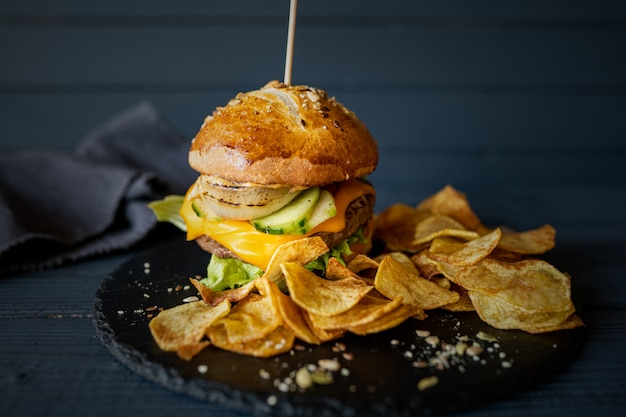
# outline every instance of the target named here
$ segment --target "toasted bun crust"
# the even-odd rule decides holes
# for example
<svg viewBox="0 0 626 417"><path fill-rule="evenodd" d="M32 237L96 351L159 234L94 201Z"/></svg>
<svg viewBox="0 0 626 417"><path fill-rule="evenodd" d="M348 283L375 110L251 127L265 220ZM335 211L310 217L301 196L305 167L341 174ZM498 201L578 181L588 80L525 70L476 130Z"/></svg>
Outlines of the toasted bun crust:
<svg viewBox="0 0 626 417"><path fill-rule="evenodd" d="M233 182L278 186L287 185L306 187L323 185L369 174L375 169L378 161L377 144L364 124L354 114L321 90L305 86L288 86L277 81L272 81L259 90L239 94L224 107L218 108L207 118L192 142L189 154L189 165L202 174L215 175Z"/></svg>

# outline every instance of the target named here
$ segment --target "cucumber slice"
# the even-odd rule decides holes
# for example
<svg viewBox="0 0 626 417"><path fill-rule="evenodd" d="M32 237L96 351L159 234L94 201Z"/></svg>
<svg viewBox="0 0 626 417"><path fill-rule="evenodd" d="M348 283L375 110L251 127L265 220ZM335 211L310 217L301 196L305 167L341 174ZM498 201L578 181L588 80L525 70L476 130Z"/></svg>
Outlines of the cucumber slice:
<svg viewBox="0 0 626 417"><path fill-rule="evenodd" d="M192 201L191 206L196 215L201 218L206 218L207 216L202 207L200 201L196 199Z"/></svg>
<svg viewBox="0 0 626 417"><path fill-rule="evenodd" d="M211 210L209 210L201 199L196 199L192 201L191 206L193 210L197 216L203 219L220 220Z"/></svg>
<svg viewBox="0 0 626 417"><path fill-rule="evenodd" d="M309 220L303 229L303 234L308 232L323 222L336 215L337 211L333 196L329 191L321 190L319 199L313 211Z"/></svg>
<svg viewBox="0 0 626 417"><path fill-rule="evenodd" d="M256 229L267 234L303 234L307 231L303 231L309 220L320 197L320 191L319 187L313 187L304 191L288 204L279 210L267 216L250 221Z"/></svg>

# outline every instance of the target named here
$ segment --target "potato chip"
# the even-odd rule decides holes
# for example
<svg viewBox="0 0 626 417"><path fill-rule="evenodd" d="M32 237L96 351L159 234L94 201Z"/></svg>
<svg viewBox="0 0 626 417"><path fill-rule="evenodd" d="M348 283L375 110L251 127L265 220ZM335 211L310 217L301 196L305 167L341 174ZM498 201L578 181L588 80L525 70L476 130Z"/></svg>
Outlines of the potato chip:
<svg viewBox="0 0 626 417"><path fill-rule="evenodd" d="M539 228L522 232L515 232L507 229L503 229L503 234L498 246L501 250L522 254L531 254L533 255L542 254L554 248L555 244L556 231L551 225L545 225Z"/></svg>
<svg viewBox="0 0 626 417"><path fill-rule="evenodd" d="M428 280L416 273L416 269L412 269L406 265L398 261L393 256L388 256L383 259L377 272L375 280L375 289L390 299L401 298L405 304L409 304L425 310L437 308L458 301L459 297L457 293L447 290Z"/></svg>
<svg viewBox="0 0 626 417"><path fill-rule="evenodd" d="M377 269L380 264L373 259L365 255L357 254L347 265L350 270L355 273L359 273L366 270L371 269Z"/></svg>
<svg viewBox="0 0 626 417"><path fill-rule="evenodd" d="M222 327L225 332L229 342L233 344L245 343L251 340L262 338L275 330L278 326L282 324L282 319L277 306L273 303L270 295L262 296L255 293L251 293L243 300L234 305L228 315L216 321L208 331L209 336L218 327Z"/></svg>
<svg viewBox="0 0 626 417"><path fill-rule="evenodd" d="M390 300L366 295L353 307L342 313L331 316L318 315L313 313L309 313L310 320L315 326L321 329L328 330L346 329L351 326L355 326L364 325L379 318L400 307L403 304L401 299Z"/></svg>
<svg viewBox="0 0 626 417"><path fill-rule="evenodd" d="M462 267L440 262L437 267L452 281L468 290L473 304L483 320L494 327L506 329L513 328L533 332L541 331L542 327L552 327L561 323L575 311L570 298L570 279L550 264L542 260L526 260L515 263L507 263L491 259L484 259L476 265Z"/></svg>
<svg viewBox="0 0 626 417"><path fill-rule="evenodd" d="M311 330L322 344L342 337L346 334L347 330L345 329L337 329L333 330L320 328L315 325L312 320L309 312L303 310L303 315L307 324Z"/></svg>
<svg viewBox="0 0 626 417"><path fill-rule="evenodd" d="M282 263L282 268L292 300L301 307L310 312L322 315L333 315L341 313L356 305L373 287L366 284L363 280L356 278L345 278L337 280L327 280L316 275L302 266L292 262Z"/></svg>
<svg viewBox="0 0 626 417"><path fill-rule="evenodd" d="M496 228L491 232L483 236L465 243L459 243L450 239L445 239L439 238L432 242L429 252L429 256L433 259L457 266L467 266L474 265L486 257L493 251L500 241L502 234L500 228Z"/></svg>
<svg viewBox="0 0 626 417"><path fill-rule="evenodd" d="M307 238L299 239L280 245L273 254L263 275L270 280L277 283L282 290L286 289L284 285L284 279L281 268L281 264L285 262L294 262L301 265L305 265L314 260L327 253L329 249L323 240L318 236Z"/></svg>
<svg viewBox="0 0 626 417"><path fill-rule="evenodd" d="M436 214L441 214L452 218L461 224L466 230L480 231L483 227L480 220L473 211L469 204L466 196L449 185L448 185L435 194L422 201L416 208L421 211L427 211Z"/></svg>
<svg viewBox="0 0 626 417"><path fill-rule="evenodd" d="M436 264L429 256L429 250L425 249L415 254L410 257L411 261L416 265L421 276L430 280L434 277L439 275L440 277L441 273L437 268ZM436 238L439 239L445 239L443 238Z"/></svg>
<svg viewBox="0 0 626 417"><path fill-rule="evenodd" d="M257 280L257 287L262 295L269 295L279 311L285 326L292 330L297 338L308 343L317 345L322 342L309 327L302 310L299 306L292 301L290 297L284 294L275 283L264 277L262 277Z"/></svg>
<svg viewBox="0 0 626 417"><path fill-rule="evenodd" d="M248 296L255 287L254 280L238 288L218 291L214 291L194 278L189 278L190 282L196 289L205 303L214 306L219 304L225 300L227 300L233 303L242 300Z"/></svg>
<svg viewBox="0 0 626 417"><path fill-rule="evenodd" d="M400 307L395 309L379 318L360 325L352 325L348 327L348 331L358 335L365 335L377 333L390 329L397 326L408 319L414 317L422 320L426 318L426 315L423 310L403 303Z"/></svg>
<svg viewBox="0 0 626 417"><path fill-rule="evenodd" d="M337 258L331 257L328 262L327 267L325 273L325 278L331 280L337 280L345 278L359 278L359 276L348 268L348 267L342 264Z"/></svg>
<svg viewBox="0 0 626 417"><path fill-rule="evenodd" d="M442 309L453 312L470 312L476 310L469 296L468 291L464 288L453 283L450 287L451 290L458 293L460 297L458 301L453 303L442 306Z"/></svg>
<svg viewBox="0 0 626 417"><path fill-rule="evenodd" d="M383 241L389 251L399 251L413 253L417 252L425 246L423 245L414 243L415 230L420 221L430 216L430 212L422 212L405 204L394 204L382 211L375 219L375 236Z"/></svg>
<svg viewBox="0 0 626 417"><path fill-rule="evenodd" d="M501 329L516 329L525 331L534 334L557 330L561 327L574 312L573 308L561 311L549 311L535 310L522 307L517 303L510 304L511 298L504 299L473 291L468 291L469 296L475 308L481 319L493 327Z"/></svg>
<svg viewBox="0 0 626 417"><path fill-rule="evenodd" d="M452 285L452 284L449 279L442 275L432 277L428 280L434 283L440 287L446 289L451 289ZM456 290L453 291L457 292Z"/></svg>
<svg viewBox="0 0 626 417"><path fill-rule="evenodd" d="M210 335L211 343L218 348L236 353L255 357L266 358L290 351L293 346L295 338L294 333L289 329L281 325L275 328L273 331L261 338L252 339L245 342L235 343L231 342L226 331L224 326L218 326L211 329Z"/></svg>
<svg viewBox="0 0 626 417"><path fill-rule="evenodd" d="M400 263L407 267L409 270L418 275L421 275L417 267L410 258L409 256L401 252L389 252L381 255L377 257L379 264L380 269L380 262L382 262L384 258L390 256Z"/></svg>
<svg viewBox="0 0 626 417"><path fill-rule="evenodd" d="M177 352L182 359L189 360L209 344L202 340L206 330L216 321L230 312L230 302L226 300L214 307L210 306L202 301L181 304L169 309L163 310L149 322L149 328L153 337L159 348L165 351Z"/></svg>
<svg viewBox="0 0 626 417"><path fill-rule="evenodd" d="M467 229L460 223L451 217L439 214L433 214L420 221L417 225L415 229L413 244L417 246L427 243L438 237L451 236L466 239L474 239L480 236L477 232Z"/></svg>

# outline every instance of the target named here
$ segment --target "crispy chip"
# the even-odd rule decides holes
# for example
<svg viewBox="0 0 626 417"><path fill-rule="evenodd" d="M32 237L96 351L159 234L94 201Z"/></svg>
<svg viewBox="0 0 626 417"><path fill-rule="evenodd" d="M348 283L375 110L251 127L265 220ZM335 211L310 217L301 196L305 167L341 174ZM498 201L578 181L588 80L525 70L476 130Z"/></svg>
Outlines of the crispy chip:
<svg viewBox="0 0 626 417"><path fill-rule="evenodd" d="M515 232L507 229L503 229L503 234L498 246L501 250L522 254L534 254L532 255L542 254L554 248L555 244L556 231L551 225L545 225L539 228L523 232Z"/></svg>
<svg viewBox="0 0 626 417"><path fill-rule="evenodd" d="M269 334L282 324L282 319L277 306L273 303L270 295L262 296L255 293L251 293L243 300L235 304L228 315L216 321L208 331L209 338L216 328L221 327L225 332L229 342L233 344L245 343L255 339L261 338Z"/></svg>
<svg viewBox="0 0 626 417"><path fill-rule="evenodd" d="M371 269L377 269L380 264L373 259L365 255L357 254L347 265L350 270L355 273L359 273L366 270Z"/></svg>
<svg viewBox="0 0 626 417"><path fill-rule="evenodd" d="M287 352L292 349L295 338L294 333L289 329L283 326L278 326L270 333L260 338L248 340L247 342L233 343L230 339L224 326L218 326L212 328L209 336L213 345L224 350L256 357L266 358Z"/></svg>
<svg viewBox="0 0 626 417"><path fill-rule="evenodd" d="M472 302L466 289L455 284L450 285L451 290L458 293L460 297L458 301L454 303L448 304L441 308L452 312L468 312L475 311L475 308Z"/></svg>
<svg viewBox="0 0 626 417"><path fill-rule="evenodd" d="M346 329L325 330L316 326L313 322L310 316L310 313L306 311L303 311L303 314L308 326L315 335L320 342L323 343L330 341L335 340L344 336L346 332Z"/></svg>
<svg viewBox="0 0 626 417"><path fill-rule="evenodd" d="M162 311L148 323L153 337L161 350L177 352L182 359L189 360L209 344L202 340L206 330L216 321L227 314L230 309L230 302L226 300L216 306L212 307L201 301L182 304Z"/></svg>
<svg viewBox="0 0 626 417"><path fill-rule="evenodd" d="M318 315L313 313L309 313L309 317L314 325L318 328L326 330L332 330L345 329L351 326L357 326L364 325L380 318L403 305L401 299L389 300L366 295L355 306L344 312L336 315L330 316Z"/></svg>
<svg viewBox="0 0 626 417"><path fill-rule="evenodd" d="M342 313L355 305L373 288L360 279L351 277L337 280L327 280L316 275L302 266L291 262L281 264L292 300L301 307L310 312L322 315L333 315Z"/></svg>
<svg viewBox="0 0 626 417"><path fill-rule="evenodd" d="M483 227L481 222L471 208L465 195L452 187L448 185L435 194L422 201L417 207L418 210L449 216L464 226L465 229L476 231L480 231Z"/></svg>
<svg viewBox="0 0 626 417"><path fill-rule="evenodd" d="M524 330L530 332L541 332L543 328L551 328L565 321L575 310L570 298L570 279L550 264L541 260L526 260L515 263L506 263L491 259L484 259L476 265L461 267L439 262L438 268L452 281L468 290L473 304L482 320L496 328Z"/></svg>
<svg viewBox="0 0 626 417"><path fill-rule="evenodd" d="M257 287L262 295L268 294L277 307L284 322L285 326L292 330L297 338L311 344L320 344L321 342L314 332L310 329L304 315L304 313L300 307L292 301L290 297L281 292L277 285L265 277L257 278Z"/></svg>
<svg viewBox="0 0 626 417"><path fill-rule="evenodd" d="M393 256L388 256L383 259L377 272L375 280L375 288L382 294L390 299L401 298L404 303L426 310L435 308L458 301L459 294L441 287L417 274L416 269L412 269L406 265L398 261Z"/></svg>
<svg viewBox="0 0 626 417"><path fill-rule="evenodd" d="M375 236L381 239L386 244L388 251L399 251L413 253L417 252L425 246L423 245L414 243L414 236L417 225L424 219L428 217L431 213L419 211L405 204L394 204L382 211L375 219Z"/></svg>
<svg viewBox="0 0 626 417"><path fill-rule="evenodd" d="M210 305L214 306L219 304L225 300L227 300L233 303L242 300L248 296L255 286L254 280L238 288L218 291L214 291L200 282L200 281L194 278L189 278L190 282L197 290L204 302Z"/></svg>
<svg viewBox="0 0 626 417"><path fill-rule="evenodd" d="M390 256L400 263L407 267L410 271L418 275L421 275L417 267L413 262L409 256L401 252L388 252L377 257L379 264L380 269L380 264L385 258Z"/></svg>
<svg viewBox="0 0 626 417"><path fill-rule="evenodd" d="M377 319L360 325L353 325L347 328L351 332L358 335L365 335L377 333L390 329L400 324L409 318L414 317L422 320L426 318L426 316L423 310L403 303L400 307Z"/></svg>
<svg viewBox="0 0 626 417"><path fill-rule="evenodd" d="M437 238L430 247L429 256L433 259L457 266L467 266L474 265L489 255L498 244L502 235L500 228L496 228L491 232L483 236L465 243L459 243L450 239Z"/></svg>
<svg viewBox="0 0 626 417"><path fill-rule="evenodd" d="M337 258L331 257L328 262L325 274L325 278L331 280L337 280L345 278L360 278L355 272L351 271L348 267L343 265Z"/></svg>
<svg viewBox="0 0 626 417"><path fill-rule="evenodd" d="M468 230L460 223L448 216L439 214L432 214L418 223L415 229L413 244L417 246L427 243L438 237L450 236L467 239L474 239L480 236L477 232Z"/></svg>
<svg viewBox="0 0 626 417"><path fill-rule="evenodd" d="M326 253L329 249L323 240L318 236L307 238L299 239L280 245L273 254L263 275L270 280L277 283L279 287L284 290L284 279L281 268L281 264L285 262L294 262L301 265L305 265Z"/></svg>
<svg viewBox="0 0 626 417"><path fill-rule="evenodd" d="M496 328L503 329L519 329L533 334L553 331L565 328L570 328L568 323L565 327L561 327L568 319L573 314L574 308L563 311L552 311L534 310L522 307L518 303L510 304L511 298L504 299L473 291L468 291L469 296L477 312L483 321Z"/></svg>
<svg viewBox="0 0 626 417"><path fill-rule="evenodd" d="M441 272L437 268L436 264L429 256L429 250L425 249L415 254L410 257L411 260L418 269L420 273L420 275L428 279L431 279L436 276L441 275ZM443 239L442 237L437 239Z"/></svg>
<svg viewBox="0 0 626 417"><path fill-rule="evenodd" d="M440 287L446 289L451 289L452 284L449 279L442 275L432 277L428 280L434 283ZM457 292L456 290L453 291Z"/></svg>

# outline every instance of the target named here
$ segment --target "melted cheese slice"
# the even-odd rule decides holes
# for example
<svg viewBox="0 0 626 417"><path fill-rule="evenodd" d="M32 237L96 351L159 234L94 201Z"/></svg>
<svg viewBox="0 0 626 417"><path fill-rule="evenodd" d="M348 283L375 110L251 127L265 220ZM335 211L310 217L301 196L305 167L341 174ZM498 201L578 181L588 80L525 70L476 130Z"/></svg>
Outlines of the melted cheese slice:
<svg viewBox="0 0 626 417"><path fill-rule="evenodd" d="M368 194L374 194L374 188L369 184L356 178L340 183L338 190L334 194L335 203L337 214L316 227L304 235L273 235L260 232L253 227L248 221L234 220L213 220L199 218L192 209L188 191L180 212L187 226L187 240L193 240L203 235L207 235L237 255L246 262L265 270L276 248L282 244L321 232L339 232L345 228L345 215L348 205L358 197Z"/></svg>

